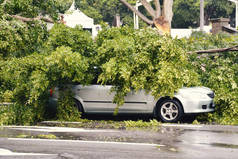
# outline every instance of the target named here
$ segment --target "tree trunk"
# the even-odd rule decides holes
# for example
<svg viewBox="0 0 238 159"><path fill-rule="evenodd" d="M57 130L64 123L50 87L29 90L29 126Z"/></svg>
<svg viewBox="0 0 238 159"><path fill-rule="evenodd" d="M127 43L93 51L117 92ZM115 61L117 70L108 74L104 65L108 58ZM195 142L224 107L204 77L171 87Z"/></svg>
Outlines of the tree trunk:
<svg viewBox="0 0 238 159"><path fill-rule="evenodd" d="M172 9L173 5L173 0L164 0L163 5L163 11L162 16L164 16L165 20L168 21L169 25L169 27L171 27L171 23L173 15Z"/></svg>
<svg viewBox="0 0 238 159"><path fill-rule="evenodd" d="M170 31L170 25L168 21L166 20L164 16L160 16L160 17L155 19L154 22L154 24L159 31L163 34L170 34L171 29Z"/></svg>

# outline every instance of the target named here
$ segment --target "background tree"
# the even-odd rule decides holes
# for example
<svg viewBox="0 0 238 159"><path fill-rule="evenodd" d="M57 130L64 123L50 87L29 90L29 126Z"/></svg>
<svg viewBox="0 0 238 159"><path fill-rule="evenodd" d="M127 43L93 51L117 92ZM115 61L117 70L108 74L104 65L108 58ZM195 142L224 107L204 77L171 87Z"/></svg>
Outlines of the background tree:
<svg viewBox="0 0 238 159"><path fill-rule="evenodd" d="M176 0L174 1L173 10L174 14L172 23L172 27L175 28L179 28L198 27L199 25L199 6L200 0ZM232 24L234 24L235 6L235 5L227 0L206 0L205 2L205 6L204 10L205 14L205 24L208 25L209 23L209 19L214 18L218 18L222 17L227 18L231 18Z"/></svg>
<svg viewBox="0 0 238 159"><path fill-rule="evenodd" d="M205 24L207 24L209 23L209 19L214 18L221 18L219 17L228 18L233 17L233 18L235 17L230 15L234 12L235 12L235 4L227 0L206 0L205 3Z"/></svg>
<svg viewBox="0 0 238 159"><path fill-rule="evenodd" d="M118 14L120 15L121 20L123 23L123 25L128 25L132 26L133 24L133 15L126 6L121 3L117 0L75 0L75 4L77 8L78 8L89 17L93 18L96 24L100 24L102 22L107 22L111 26L115 15ZM135 4L136 0L130 0L130 4ZM143 9L142 11L144 13L145 13ZM146 25L144 24L140 23L142 24L140 25Z"/></svg>
<svg viewBox="0 0 238 159"><path fill-rule="evenodd" d="M197 27L199 24L199 11L200 13L199 7L200 3L199 5L200 0L175 0L174 3L173 8L174 14L172 23L172 27L175 28L180 28Z"/></svg>
<svg viewBox="0 0 238 159"><path fill-rule="evenodd" d="M95 20L95 23L106 22L111 24L115 15L118 14L120 15L124 25L126 24L133 27L133 15L130 9L124 5L118 0L75 0L76 6L78 8L82 11L87 15ZM199 27L199 0L175 0L173 4L173 13L172 28L178 28ZM207 26L210 18L230 17L233 25L234 23L235 9L235 5L227 0L205 0L205 22ZM143 6L139 7L139 9L142 14L151 19L153 19ZM126 0L131 6L135 6L136 0ZM140 22L140 26L146 26L146 22L145 24L141 19ZM155 7L154 3L150 3L154 9ZM163 0L160 0L161 5Z"/></svg>

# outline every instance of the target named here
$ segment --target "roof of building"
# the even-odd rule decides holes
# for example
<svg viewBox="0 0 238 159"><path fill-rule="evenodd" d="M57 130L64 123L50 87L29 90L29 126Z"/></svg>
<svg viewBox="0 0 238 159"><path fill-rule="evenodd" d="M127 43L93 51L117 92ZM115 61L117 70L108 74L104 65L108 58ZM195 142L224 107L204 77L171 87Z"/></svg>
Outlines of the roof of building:
<svg viewBox="0 0 238 159"><path fill-rule="evenodd" d="M64 17L64 21L65 21L67 26L72 27L76 27L74 26L79 25L83 27L84 28L93 28L94 26L94 20L86 15L78 9L75 9L75 3L73 3L68 11L63 15Z"/></svg>

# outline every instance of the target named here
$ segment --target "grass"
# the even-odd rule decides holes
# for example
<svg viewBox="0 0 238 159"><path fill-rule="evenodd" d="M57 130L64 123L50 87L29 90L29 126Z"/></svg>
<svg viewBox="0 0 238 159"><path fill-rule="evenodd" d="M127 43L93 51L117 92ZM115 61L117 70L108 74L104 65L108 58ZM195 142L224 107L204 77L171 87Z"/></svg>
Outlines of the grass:
<svg viewBox="0 0 238 159"><path fill-rule="evenodd" d="M48 122L44 122L37 124L40 126L53 126L66 127L85 128L93 128L110 129L122 129L141 128L157 128L161 126L161 123L156 120L144 121L140 120L136 121L128 120L124 121L100 120L92 120L82 119L81 122L64 122L60 121L56 122L57 121Z"/></svg>
<svg viewBox="0 0 238 159"><path fill-rule="evenodd" d="M43 139L57 139L57 137L53 134L40 134L35 136L29 135L21 134L15 137L18 138L28 138Z"/></svg>

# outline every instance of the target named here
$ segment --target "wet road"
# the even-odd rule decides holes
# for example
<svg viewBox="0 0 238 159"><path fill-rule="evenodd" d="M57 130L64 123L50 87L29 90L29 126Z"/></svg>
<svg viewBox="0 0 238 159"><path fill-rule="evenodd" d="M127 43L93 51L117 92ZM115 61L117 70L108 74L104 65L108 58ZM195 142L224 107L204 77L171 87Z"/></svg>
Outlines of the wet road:
<svg viewBox="0 0 238 159"><path fill-rule="evenodd" d="M159 127L152 130L140 130L136 129L126 130L99 130L71 128L39 127L4 127L0 128L0 158L53 158L57 159L66 158L70 159L79 158L88 158L92 159L109 158L125 158L129 159L134 158L166 158L209 159L238 159L238 127L228 126L178 125L165 124L161 127ZM35 137L41 134L53 134L58 138L54 140L26 138L15 138L20 136L31 137ZM10 150L8 153L4 152Z"/></svg>

